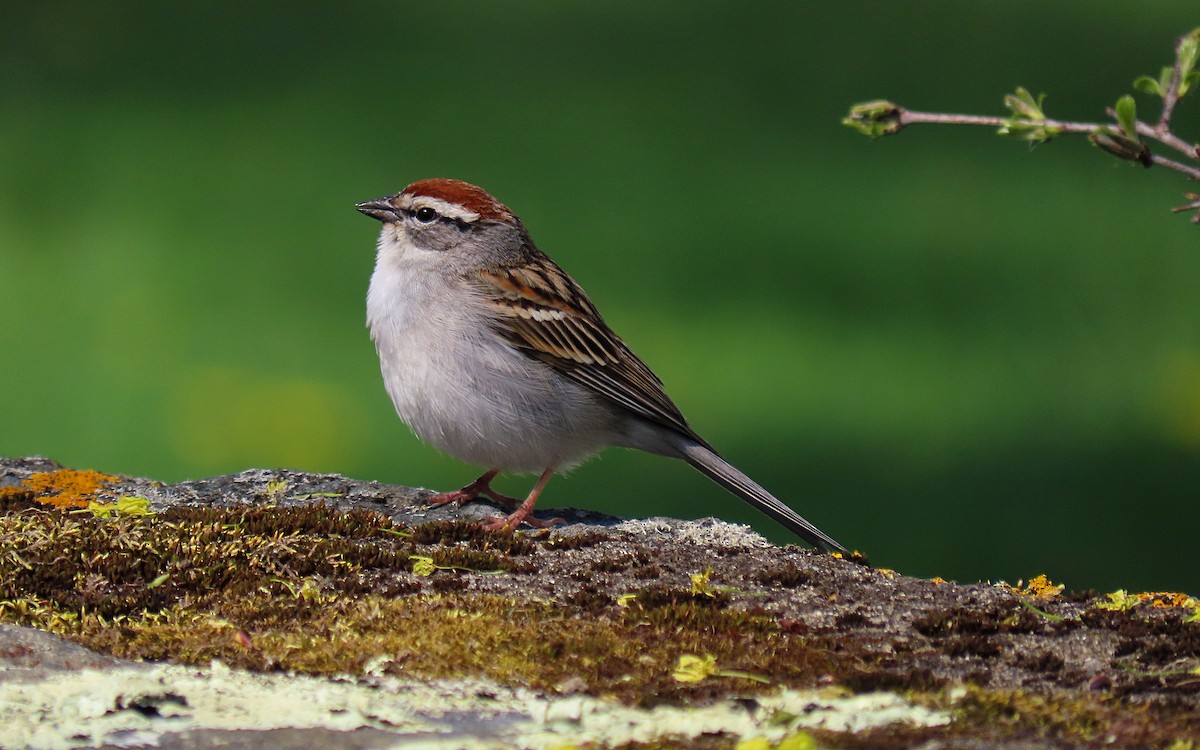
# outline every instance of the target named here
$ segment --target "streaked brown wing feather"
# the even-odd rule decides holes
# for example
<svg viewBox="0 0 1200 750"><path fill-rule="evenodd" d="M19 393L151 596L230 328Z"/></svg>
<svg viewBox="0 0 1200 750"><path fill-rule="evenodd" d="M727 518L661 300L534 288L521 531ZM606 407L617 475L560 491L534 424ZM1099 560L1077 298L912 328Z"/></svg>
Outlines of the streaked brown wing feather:
<svg viewBox="0 0 1200 750"><path fill-rule="evenodd" d="M660 380L607 326L584 292L564 272L543 256L543 263L509 268L479 271L477 279L485 298L499 315L499 331L515 346L527 354L548 364L569 378L643 417L691 436L693 432L680 412L664 391Z"/></svg>

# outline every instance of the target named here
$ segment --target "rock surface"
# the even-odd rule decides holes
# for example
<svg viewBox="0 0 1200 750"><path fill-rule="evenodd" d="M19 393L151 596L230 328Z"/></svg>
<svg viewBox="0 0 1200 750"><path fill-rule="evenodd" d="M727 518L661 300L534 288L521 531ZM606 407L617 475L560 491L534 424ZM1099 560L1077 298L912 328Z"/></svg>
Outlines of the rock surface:
<svg viewBox="0 0 1200 750"><path fill-rule="evenodd" d="M453 521L500 513L489 503L433 508L422 504L429 491L292 471L259 470L173 485L140 478L110 477L92 483L44 458L0 459L0 576L0 689L0 747L187 747L336 748L621 746L635 742L684 747L728 747L758 737L763 748L815 739L821 746L871 747L1163 747L1200 738L1200 608L1186 596L1064 594L1046 581L1016 586L922 580L797 547L776 547L744 527L718 521L630 520L559 508L541 515L564 517L565 525L507 540ZM254 569L245 588L230 577L227 592L188 588L203 550L189 552L188 529L217 529L204 545L246 534L235 570ZM159 567L131 572L128 559L150 555ZM99 616L115 600L129 605Z"/></svg>

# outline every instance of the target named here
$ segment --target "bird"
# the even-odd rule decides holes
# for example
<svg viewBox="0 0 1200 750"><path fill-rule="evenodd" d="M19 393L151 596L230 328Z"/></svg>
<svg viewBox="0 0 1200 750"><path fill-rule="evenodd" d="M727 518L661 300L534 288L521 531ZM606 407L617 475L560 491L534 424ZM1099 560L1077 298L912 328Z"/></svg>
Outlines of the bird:
<svg viewBox="0 0 1200 750"><path fill-rule="evenodd" d="M382 223L367 298L367 325L378 354L383 382L399 417L420 440L461 461L487 468L476 480L458 490L433 495L431 504L464 503L485 495L509 507L512 513L482 522L488 530L511 533L522 524L540 528L562 520L541 521L531 513L552 474L570 469L612 445L681 459L823 552L845 552L845 548L723 458L693 430L651 369L611 330L580 285L534 243L519 216L481 187L454 179L434 178L415 181L397 193L355 204L358 211ZM525 499L506 497L490 487L499 473L541 473Z"/></svg>

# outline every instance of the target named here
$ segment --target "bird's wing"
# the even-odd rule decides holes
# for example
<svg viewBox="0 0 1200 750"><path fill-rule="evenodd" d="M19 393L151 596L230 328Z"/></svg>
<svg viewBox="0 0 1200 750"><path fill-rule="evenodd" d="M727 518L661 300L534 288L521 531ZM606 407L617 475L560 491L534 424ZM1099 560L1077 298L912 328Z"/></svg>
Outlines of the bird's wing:
<svg viewBox="0 0 1200 750"><path fill-rule="evenodd" d="M479 271L476 280L484 298L498 315L497 323L500 334L521 351L547 364L567 377L642 417L690 436L694 434L679 410L664 391L660 380L607 326L582 289L554 263L543 256L540 261L520 266Z"/></svg>

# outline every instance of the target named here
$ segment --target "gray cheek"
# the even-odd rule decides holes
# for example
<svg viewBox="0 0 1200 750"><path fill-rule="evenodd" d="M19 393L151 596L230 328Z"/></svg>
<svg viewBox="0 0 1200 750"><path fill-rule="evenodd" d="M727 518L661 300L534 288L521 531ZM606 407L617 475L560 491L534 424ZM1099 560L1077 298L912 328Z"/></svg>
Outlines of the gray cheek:
<svg viewBox="0 0 1200 750"><path fill-rule="evenodd" d="M430 250L445 253L449 252L462 244L465 234L457 228L438 224L418 228L413 232L414 239L417 244Z"/></svg>
<svg viewBox="0 0 1200 750"><path fill-rule="evenodd" d="M511 226L500 223L479 225L471 236L471 243L478 265L485 266L505 265L521 261L527 257L528 250L525 244L526 238Z"/></svg>

